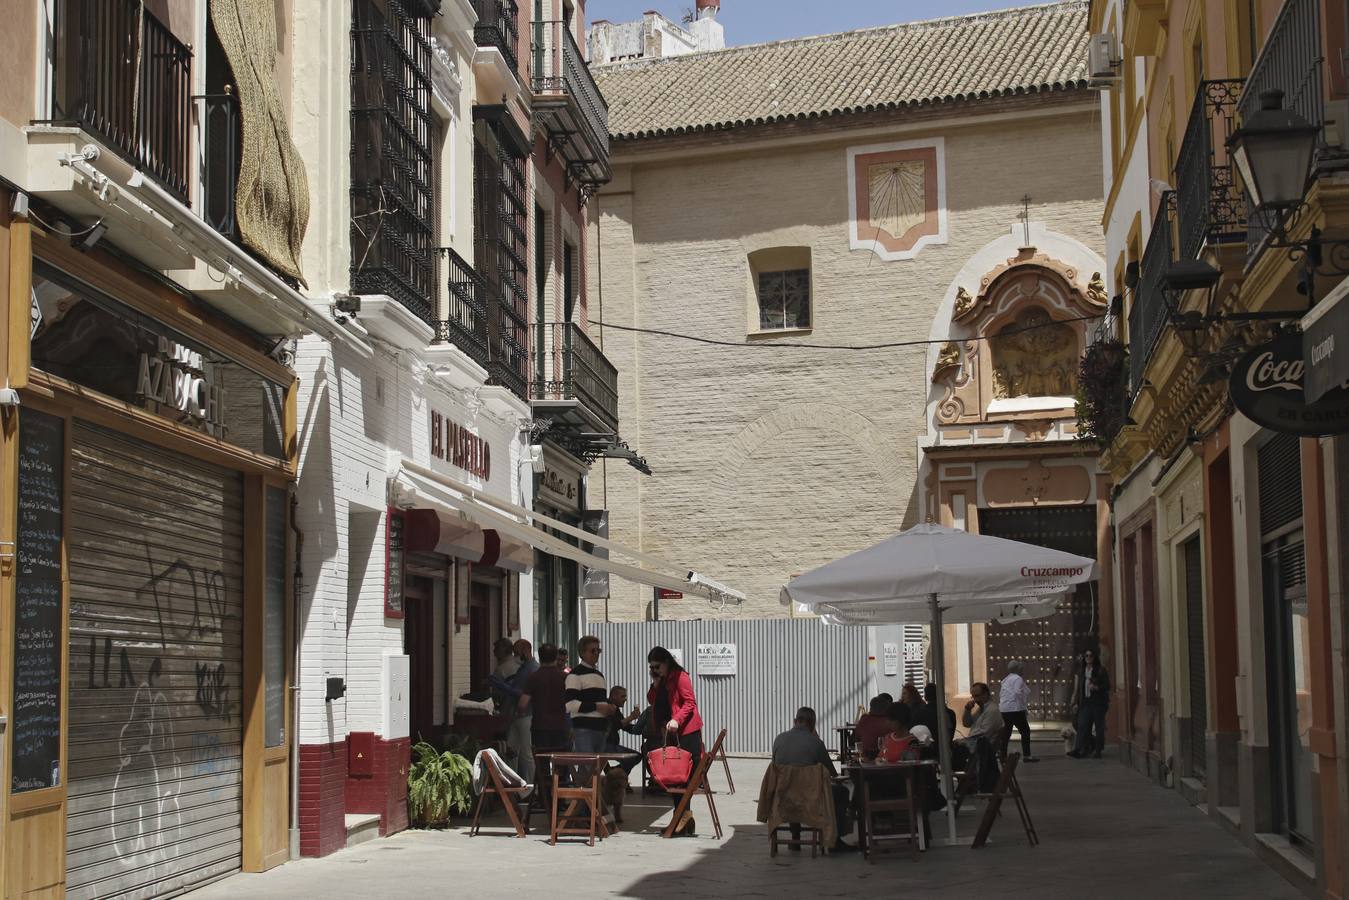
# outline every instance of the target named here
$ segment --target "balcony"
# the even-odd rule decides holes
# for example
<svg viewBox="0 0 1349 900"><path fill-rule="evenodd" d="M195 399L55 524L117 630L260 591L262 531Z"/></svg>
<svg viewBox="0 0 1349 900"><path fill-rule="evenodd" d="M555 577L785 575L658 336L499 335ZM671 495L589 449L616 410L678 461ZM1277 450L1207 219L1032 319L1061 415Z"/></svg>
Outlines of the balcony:
<svg viewBox="0 0 1349 900"><path fill-rule="evenodd" d="M67 0L57 5L52 124L80 127L187 204L191 123L191 77L192 51L138 0Z"/></svg>
<svg viewBox="0 0 1349 900"><path fill-rule="evenodd" d="M498 49L512 71L518 70L518 8L515 0L473 0L473 6L478 18L474 31L476 46Z"/></svg>
<svg viewBox="0 0 1349 900"><path fill-rule="evenodd" d="M539 21L534 23L532 82L534 117L546 133L551 151L562 157L569 180L589 189L594 189L610 180L608 108L571 33L569 23L561 21Z"/></svg>
<svg viewBox="0 0 1349 900"><path fill-rule="evenodd" d="M616 435L618 423L617 369L576 323L539 323L536 327L535 372L530 388L530 398L536 411L583 434Z"/></svg>
<svg viewBox="0 0 1349 900"><path fill-rule="evenodd" d="M1140 273L1128 319L1129 335L1130 393L1136 395L1143 383L1147 366L1170 316L1171 302L1167 294L1165 275L1173 260L1172 245L1172 222L1174 215L1175 195L1168 191L1161 199L1140 264Z"/></svg>
<svg viewBox="0 0 1349 900"><path fill-rule="evenodd" d="M488 367L490 359L488 340L488 306L489 294L486 281L451 248L440 248L438 255L441 278L448 282L447 318L436 322L436 342L453 344L478 364Z"/></svg>
<svg viewBox="0 0 1349 900"><path fill-rule="evenodd" d="M1258 110L1261 93L1271 90L1282 90L1284 107L1294 110L1315 126L1325 125L1325 115L1321 73L1322 53L1319 25L1320 5L1316 0L1286 0L1269 32L1267 39L1247 78L1238 106L1238 111L1243 119ZM1247 197L1247 268L1252 265L1263 249L1268 235L1268 223L1261 222L1262 216L1252 214Z"/></svg>
<svg viewBox="0 0 1349 900"><path fill-rule="evenodd" d="M1239 242L1245 238L1246 220L1245 203L1228 156L1226 143L1234 129L1237 104L1244 82L1240 79L1203 81L1193 102L1190 117L1175 164L1177 240L1178 259L1196 259L1206 245Z"/></svg>

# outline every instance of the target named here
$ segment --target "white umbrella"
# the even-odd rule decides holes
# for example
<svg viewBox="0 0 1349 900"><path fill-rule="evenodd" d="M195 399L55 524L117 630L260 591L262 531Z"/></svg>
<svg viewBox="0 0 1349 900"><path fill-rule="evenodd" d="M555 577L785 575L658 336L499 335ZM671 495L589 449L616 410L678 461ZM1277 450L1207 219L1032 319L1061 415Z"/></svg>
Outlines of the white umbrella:
<svg viewBox="0 0 1349 900"><path fill-rule="evenodd" d="M1010 621L1052 614L1059 600L1077 584L1094 579L1094 560L1047 548L926 523L904 531L873 546L820 567L797 578L782 588L779 598L784 605L798 604L834 624L931 623L939 706L938 724L945 706L945 676L942 622ZM947 728L938 726L939 753L944 776L950 840L956 840L950 737Z"/></svg>

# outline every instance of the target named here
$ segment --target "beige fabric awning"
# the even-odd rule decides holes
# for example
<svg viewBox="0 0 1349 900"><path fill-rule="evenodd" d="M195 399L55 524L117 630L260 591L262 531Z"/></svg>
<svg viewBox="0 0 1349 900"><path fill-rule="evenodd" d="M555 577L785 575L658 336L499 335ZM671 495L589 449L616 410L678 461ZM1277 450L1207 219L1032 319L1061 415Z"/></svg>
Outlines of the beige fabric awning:
<svg viewBox="0 0 1349 900"><path fill-rule="evenodd" d="M681 592L717 602L738 601L742 595L690 582L686 568L589 533L560 521L486 494L464 483L412 461L404 460L393 479L405 498L415 498L417 503L446 510L451 517L497 531L506 539L522 542L543 551L634 582ZM610 553L637 562L629 564L597 556L546 532L543 528L553 529L607 549Z"/></svg>

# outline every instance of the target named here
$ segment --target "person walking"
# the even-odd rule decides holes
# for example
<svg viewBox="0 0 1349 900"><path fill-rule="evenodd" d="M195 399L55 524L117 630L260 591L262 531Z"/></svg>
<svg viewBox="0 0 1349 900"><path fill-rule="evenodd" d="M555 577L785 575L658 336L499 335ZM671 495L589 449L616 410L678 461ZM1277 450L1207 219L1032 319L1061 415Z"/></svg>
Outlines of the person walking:
<svg viewBox="0 0 1349 900"><path fill-rule="evenodd" d="M608 718L615 709L610 702L604 676L597 667L602 650L600 638L588 635L581 638L578 647L579 661L565 677L565 701L573 732L573 748L577 753L603 753L609 725Z"/></svg>
<svg viewBox="0 0 1349 900"><path fill-rule="evenodd" d="M1095 652L1089 649L1083 653L1081 670L1076 680L1074 692L1076 739L1074 749L1066 755L1075 758L1081 758L1090 753L1096 758L1101 758L1105 743L1105 723L1109 702L1110 682L1107 670L1100 663Z"/></svg>
<svg viewBox="0 0 1349 900"><path fill-rule="evenodd" d="M703 724L697 705L690 676L665 647L657 646L648 653L648 660L652 683L647 695L652 717L653 728L659 728L662 736L658 741L657 747L673 737L679 746L691 755L692 769L696 770L700 762ZM674 830L676 834L692 835L696 831L691 811L687 811ZM672 795L673 804L678 807L678 796Z"/></svg>
<svg viewBox="0 0 1349 900"><path fill-rule="evenodd" d="M1008 663L1007 672L1001 683L998 696L998 705L1003 721L1000 745L1004 752L1008 747L1013 727L1020 733L1023 751L1022 756L1024 762L1033 763L1040 761L1032 754L1031 735L1028 717L1028 702L1031 692L1023 676L1024 666L1020 660L1013 660Z"/></svg>

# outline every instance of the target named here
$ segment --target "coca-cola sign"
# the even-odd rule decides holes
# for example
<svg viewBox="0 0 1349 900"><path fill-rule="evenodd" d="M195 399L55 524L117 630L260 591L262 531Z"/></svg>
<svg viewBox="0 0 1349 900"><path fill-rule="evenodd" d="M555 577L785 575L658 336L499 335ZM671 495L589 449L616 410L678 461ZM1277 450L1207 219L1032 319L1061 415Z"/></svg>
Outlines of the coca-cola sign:
<svg viewBox="0 0 1349 900"><path fill-rule="evenodd" d="M1317 403L1307 403L1303 388L1303 381L1306 368L1302 355L1303 345L1300 334L1288 332L1247 352L1234 367L1229 384L1232 399L1237 408L1254 422L1275 431L1310 436L1349 433L1349 390L1339 389L1326 394Z"/></svg>

